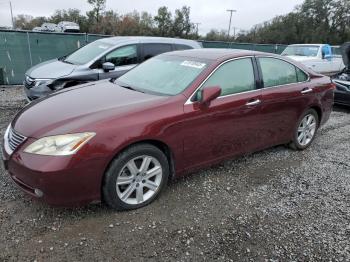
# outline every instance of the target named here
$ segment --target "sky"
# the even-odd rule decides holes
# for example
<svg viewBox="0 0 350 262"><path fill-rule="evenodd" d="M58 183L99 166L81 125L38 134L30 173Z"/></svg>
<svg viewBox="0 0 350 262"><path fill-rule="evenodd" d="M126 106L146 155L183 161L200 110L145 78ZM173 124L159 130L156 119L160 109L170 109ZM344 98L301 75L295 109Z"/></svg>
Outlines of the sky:
<svg viewBox="0 0 350 262"><path fill-rule="evenodd" d="M170 11L174 12L175 9L180 8L185 5L190 6L191 10L191 21L195 23L200 23L199 28L199 34L205 35L211 28L228 30L229 14L226 9L234 9L238 12L233 13L231 28L236 27L237 31L242 30L248 30L255 25L271 19L277 15L287 14L293 10L295 6L301 4L303 0L214 0L209 1L197 0L150 0L107 0L106 10L112 9L121 14L131 12L134 10L141 11L146 11L155 15L160 6L167 6ZM28 14L34 16L51 16L56 9L62 9L75 8L79 9L84 13L92 8L85 0L11 0L13 9L14 16L21 14ZM10 6L8 0L0 0L0 26L11 26ZM230 33L233 34L233 28Z"/></svg>

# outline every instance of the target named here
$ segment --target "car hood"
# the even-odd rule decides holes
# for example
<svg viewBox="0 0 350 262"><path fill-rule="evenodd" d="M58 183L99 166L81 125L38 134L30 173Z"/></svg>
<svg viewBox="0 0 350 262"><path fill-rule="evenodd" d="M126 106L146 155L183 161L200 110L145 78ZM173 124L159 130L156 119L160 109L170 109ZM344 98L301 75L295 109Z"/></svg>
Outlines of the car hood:
<svg viewBox="0 0 350 262"><path fill-rule="evenodd" d="M350 42L346 42L348 43L345 43L341 46L343 61L346 67L349 68L350 54Z"/></svg>
<svg viewBox="0 0 350 262"><path fill-rule="evenodd" d="M116 118L119 116L131 115L138 112L144 111L148 108L156 106L160 106L167 101L170 97L147 94L121 87L107 80L96 82L69 88L53 94L46 98L35 101L24 108L18 113L12 123L12 127L21 134L27 137L39 138L45 136L63 134L82 131L93 131L99 121L105 122Z"/></svg>
<svg viewBox="0 0 350 262"><path fill-rule="evenodd" d="M62 62L57 59L53 59L39 64L29 69L25 74L32 78L51 79L55 79L61 77L66 76L72 73L72 71L78 66L76 65L70 64Z"/></svg>

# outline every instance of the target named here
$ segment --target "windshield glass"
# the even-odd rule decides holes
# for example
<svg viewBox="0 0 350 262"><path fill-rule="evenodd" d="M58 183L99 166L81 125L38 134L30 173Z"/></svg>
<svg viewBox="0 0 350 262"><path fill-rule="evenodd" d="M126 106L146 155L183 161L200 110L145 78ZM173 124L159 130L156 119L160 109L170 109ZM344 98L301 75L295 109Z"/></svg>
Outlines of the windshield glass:
<svg viewBox="0 0 350 262"><path fill-rule="evenodd" d="M164 95L175 95L180 93L186 89L207 66L207 62L196 60L192 58L162 55L148 60L125 74L116 80L116 83L122 86L132 88L147 93L152 93Z"/></svg>
<svg viewBox="0 0 350 262"><path fill-rule="evenodd" d="M65 62L78 65L86 64L87 63L113 46L112 44L107 43L100 41L95 41L79 49L68 56L63 60Z"/></svg>
<svg viewBox="0 0 350 262"><path fill-rule="evenodd" d="M294 45L292 46L288 46L282 53L282 55L287 56L309 56L316 57L318 53L320 47L311 45L309 46L307 45L306 47L305 45L301 46Z"/></svg>

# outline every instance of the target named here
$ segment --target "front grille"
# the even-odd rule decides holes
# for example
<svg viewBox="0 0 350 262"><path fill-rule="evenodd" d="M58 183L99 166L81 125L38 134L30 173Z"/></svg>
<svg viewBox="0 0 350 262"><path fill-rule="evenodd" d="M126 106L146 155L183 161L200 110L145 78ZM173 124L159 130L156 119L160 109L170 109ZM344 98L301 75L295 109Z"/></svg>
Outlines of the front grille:
<svg viewBox="0 0 350 262"><path fill-rule="evenodd" d="M9 129L7 140L8 138L8 144L11 150L13 151L21 144L25 141L26 137L18 133L12 128Z"/></svg>

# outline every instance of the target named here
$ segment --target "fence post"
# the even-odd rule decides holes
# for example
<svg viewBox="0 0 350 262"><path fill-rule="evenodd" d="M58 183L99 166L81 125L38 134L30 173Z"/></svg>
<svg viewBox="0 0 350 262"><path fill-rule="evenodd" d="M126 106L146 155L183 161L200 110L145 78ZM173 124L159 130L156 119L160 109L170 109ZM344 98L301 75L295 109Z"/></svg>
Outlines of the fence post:
<svg viewBox="0 0 350 262"><path fill-rule="evenodd" d="M27 37L28 48L30 60L31 66L33 66L32 58L31 49L29 38L29 33L27 32L26 31Z"/></svg>

